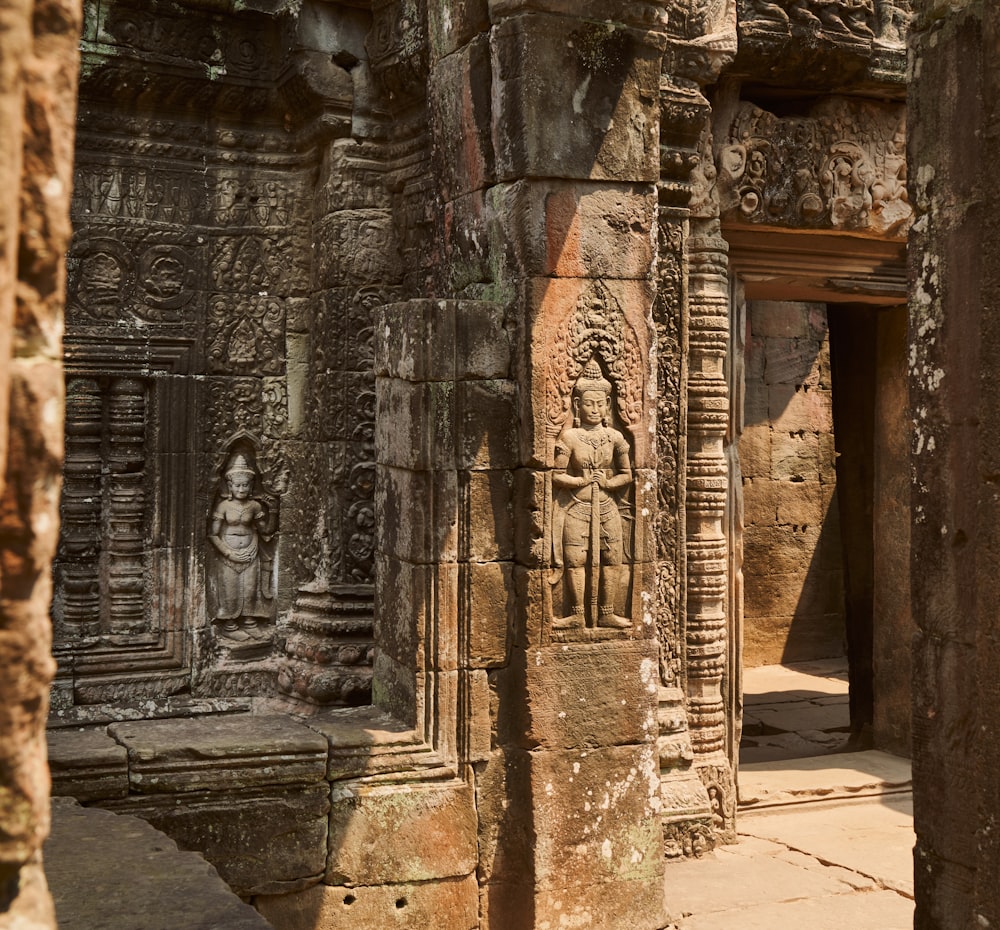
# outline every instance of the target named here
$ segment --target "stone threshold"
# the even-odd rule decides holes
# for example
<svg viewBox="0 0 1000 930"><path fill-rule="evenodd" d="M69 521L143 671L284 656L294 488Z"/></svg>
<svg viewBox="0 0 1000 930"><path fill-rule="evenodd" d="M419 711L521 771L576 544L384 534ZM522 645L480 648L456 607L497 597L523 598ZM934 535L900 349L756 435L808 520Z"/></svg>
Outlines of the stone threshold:
<svg viewBox="0 0 1000 930"><path fill-rule="evenodd" d="M907 793L913 788L910 760L875 750L775 761L751 763L740 766L738 776L739 810L746 811L814 802Z"/></svg>

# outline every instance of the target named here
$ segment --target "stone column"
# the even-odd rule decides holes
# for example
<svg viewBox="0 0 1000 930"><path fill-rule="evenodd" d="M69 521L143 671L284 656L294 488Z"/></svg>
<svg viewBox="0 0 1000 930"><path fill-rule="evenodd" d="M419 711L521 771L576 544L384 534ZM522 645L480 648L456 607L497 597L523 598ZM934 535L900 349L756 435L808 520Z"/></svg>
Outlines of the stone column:
<svg viewBox="0 0 1000 930"><path fill-rule="evenodd" d="M48 784L44 730L51 676L50 571L57 540L64 395L61 356L64 260L69 235L68 206L72 161L80 9L73 0L0 1L0 257L0 913L3 924L31 930L56 926L41 866L41 845L49 829Z"/></svg>
<svg viewBox="0 0 1000 930"><path fill-rule="evenodd" d="M489 675L495 696L493 753L477 769L483 835L483 925L500 930L555 926L661 928L665 923L657 739L658 665L654 522L656 510L653 279L659 151L659 76L663 46L663 10L655 3L587 3L535 2L491 1L492 132L496 181L488 196L503 293L509 303L519 415L516 443L513 645L508 663Z"/></svg>
<svg viewBox="0 0 1000 930"><path fill-rule="evenodd" d="M995 204L995 167L1000 149L1000 62L994 54L1000 40L1000 8L988 3L949 4L927 0L917 4L918 15L911 41L909 173L911 196L918 214L910 244L910 311L909 350L912 491L912 610L917 629L913 651L913 770L915 817L915 927L921 930L1000 926L1000 742L996 723L1000 716L1000 640L997 635L997 605L1000 600L1000 328L1000 215Z"/></svg>

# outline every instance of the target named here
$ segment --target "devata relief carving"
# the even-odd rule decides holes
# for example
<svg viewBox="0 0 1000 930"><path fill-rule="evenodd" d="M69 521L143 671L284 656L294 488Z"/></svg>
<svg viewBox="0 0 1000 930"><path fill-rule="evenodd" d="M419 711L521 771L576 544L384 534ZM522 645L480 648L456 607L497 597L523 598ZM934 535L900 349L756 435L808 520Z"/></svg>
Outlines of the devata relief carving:
<svg viewBox="0 0 1000 930"><path fill-rule="evenodd" d="M596 282L576 301L576 307L556 343L548 380L548 417L552 448L551 504L548 523L549 539L552 631L562 635L575 631L624 631L633 627L631 566L634 560L635 523L632 437L628 434L639 420L642 407L640 348L615 295L601 282Z"/></svg>
<svg viewBox="0 0 1000 930"><path fill-rule="evenodd" d="M632 622L618 613L625 572L622 517L619 511L619 493L633 482L628 443L621 432L609 426L611 383L605 379L596 358L590 360L572 391L573 426L563 431L557 441L553 484L556 490L553 518L554 565L562 569L569 612L553 621L553 629L573 629L584 625L627 630Z"/></svg>
<svg viewBox="0 0 1000 930"><path fill-rule="evenodd" d="M232 643L248 642L270 634L266 628L274 615L275 535L278 518L277 495L255 494L255 483L258 478L251 451L237 446L228 458L223 475L226 488L213 508L208 538L214 550L214 558L208 574L209 609L221 638Z"/></svg>

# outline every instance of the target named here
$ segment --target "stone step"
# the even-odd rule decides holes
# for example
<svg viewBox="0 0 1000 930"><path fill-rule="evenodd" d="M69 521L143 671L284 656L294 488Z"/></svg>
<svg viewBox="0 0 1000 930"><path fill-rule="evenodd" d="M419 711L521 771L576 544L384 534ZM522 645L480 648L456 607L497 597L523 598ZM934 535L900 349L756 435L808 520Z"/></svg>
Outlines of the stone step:
<svg viewBox="0 0 1000 930"><path fill-rule="evenodd" d="M739 769L738 780L740 810L747 810L824 800L842 799L907 792L912 788L910 760L879 751L870 751L842 753L776 761L742 764Z"/></svg>
<svg viewBox="0 0 1000 930"><path fill-rule="evenodd" d="M54 901L60 930L266 930L272 930L272 925L228 888L213 867L197 853L180 851L173 841L142 820L94 808L85 808L69 798L53 798L52 829L44 848L45 871Z"/></svg>

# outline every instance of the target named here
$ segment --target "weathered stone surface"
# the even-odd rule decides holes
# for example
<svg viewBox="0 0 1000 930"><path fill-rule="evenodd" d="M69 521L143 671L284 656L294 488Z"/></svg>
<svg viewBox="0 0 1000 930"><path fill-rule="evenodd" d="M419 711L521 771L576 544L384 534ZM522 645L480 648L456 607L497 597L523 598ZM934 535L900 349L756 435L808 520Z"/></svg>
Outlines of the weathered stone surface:
<svg viewBox="0 0 1000 930"><path fill-rule="evenodd" d="M502 138L495 139L498 179L531 176L652 182L657 178L658 156L654 128L658 122L652 99L642 89L658 87L659 52L650 44L645 44L641 35L613 26L579 20L575 25L562 18L529 14L510 17L495 27L491 36L496 124L504 127Z"/></svg>
<svg viewBox="0 0 1000 930"><path fill-rule="evenodd" d="M327 742L318 734L287 717L246 715L128 722L111 725L109 732L128 752L130 788L140 793L207 790L228 791L268 785L303 785L322 781L327 768Z"/></svg>
<svg viewBox="0 0 1000 930"><path fill-rule="evenodd" d="M530 180L494 187L490 193L491 206L515 251L520 273L530 276L628 278L646 278L650 272L654 247L652 228L654 214L655 194L651 186Z"/></svg>
<svg viewBox="0 0 1000 930"><path fill-rule="evenodd" d="M72 797L79 801L94 801L127 796L129 786L127 750L103 730L98 728L78 729L49 729L47 736L49 765L52 781L52 794Z"/></svg>
<svg viewBox="0 0 1000 930"><path fill-rule="evenodd" d="M58 503L63 447L64 387L62 361L62 314L65 295L65 255L71 232L69 217L80 22L80 3L68 0L27 3L13 0L0 9L0 237L0 874L0 913L4 924L37 930L54 927L52 908L40 862L40 849L49 827L49 783L46 766L44 728L49 705L48 690L56 668L51 657L51 568L59 532Z"/></svg>
<svg viewBox="0 0 1000 930"><path fill-rule="evenodd" d="M397 927L403 930L424 930L438 925L444 920L456 930L476 930L478 926L478 885L474 874L463 878L447 879L417 883L399 883L370 886L364 885L337 886L324 884L293 894L278 896L256 896L254 904L276 930L314 930L317 926L329 930L350 930L361 927Z"/></svg>
<svg viewBox="0 0 1000 930"><path fill-rule="evenodd" d="M526 721L522 738L524 747L584 751L600 746L638 744L655 739L657 735L656 710L658 698L658 672L656 644L653 640L626 641L552 646L530 649L518 659L523 662L527 690ZM595 680L606 683L599 689L592 688ZM509 741L516 738L516 732L503 734Z"/></svg>
<svg viewBox="0 0 1000 930"><path fill-rule="evenodd" d="M192 792L138 796L119 801L109 801L101 805L109 810L139 817L171 837L182 849L198 851L216 868L224 881L240 896L300 890L317 883L324 872L330 806L329 787L322 783L305 787L256 788L239 791Z"/></svg>
<svg viewBox="0 0 1000 930"><path fill-rule="evenodd" d="M223 882L214 868L194 852L181 852L173 841L138 818L115 815L99 809L81 807L64 799L54 802L52 833L45 845L45 864L60 927L103 927L112 930L133 930L139 926L153 930L183 927L193 930L266 930L271 926L258 912L240 900Z"/></svg>
<svg viewBox="0 0 1000 930"><path fill-rule="evenodd" d="M356 782L340 784L334 788L330 818L329 857L324 879L326 884L389 884L465 876L475 871L477 859L476 836L476 815L471 788L463 783L374 785Z"/></svg>

